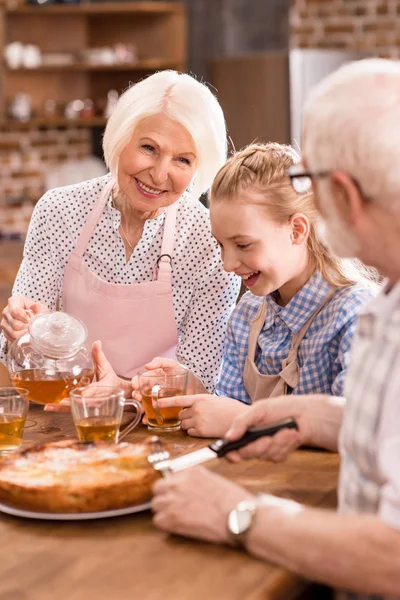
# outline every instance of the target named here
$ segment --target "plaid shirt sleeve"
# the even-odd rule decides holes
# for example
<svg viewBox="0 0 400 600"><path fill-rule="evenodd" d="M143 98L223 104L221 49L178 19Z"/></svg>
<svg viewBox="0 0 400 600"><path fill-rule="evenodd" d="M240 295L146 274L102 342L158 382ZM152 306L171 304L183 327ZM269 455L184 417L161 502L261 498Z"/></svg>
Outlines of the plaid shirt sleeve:
<svg viewBox="0 0 400 600"><path fill-rule="evenodd" d="M335 396L344 396L344 383L350 358L351 347L354 340L354 336L357 328L358 319L358 315L354 315L352 319L349 320L343 328L341 338L339 342L339 345L337 357L335 361L335 366L338 373L332 384L331 393Z"/></svg>
<svg viewBox="0 0 400 600"><path fill-rule="evenodd" d="M219 367L222 360L224 339L228 320L231 313L234 308L240 285L240 281L236 276L224 272L222 264L219 260L219 250L218 254L217 265L197 289L187 314L179 330L179 341L176 352L177 360L192 370L194 374L200 378L203 384L210 393L214 392ZM202 346L197 342L201 339L205 340Z"/></svg>
<svg viewBox="0 0 400 600"><path fill-rule="evenodd" d="M226 396L248 404L252 403L244 387L243 378L243 374L246 356L244 352L238 347L235 337L234 331L240 331L243 327L239 314L240 310L239 305L235 310L229 321L226 333L224 347L224 354L216 389L217 395ZM248 331L243 333L248 336Z"/></svg>

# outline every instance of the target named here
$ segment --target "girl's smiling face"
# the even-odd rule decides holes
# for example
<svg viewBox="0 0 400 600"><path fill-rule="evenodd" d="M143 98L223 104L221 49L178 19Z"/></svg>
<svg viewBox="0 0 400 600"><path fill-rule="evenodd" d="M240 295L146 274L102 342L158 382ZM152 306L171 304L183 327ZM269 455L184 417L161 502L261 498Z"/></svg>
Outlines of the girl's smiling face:
<svg viewBox="0 0 400 600"><path fill-rule="evenodd" d="M233 272L240 276L244 284L257 296L263 296L278 290L285 305L311 276L307 246L309 227L308 219L301 214L296 214L284 224L276 222L268 215L268 209L260 203L260 199L247 192L239 198L231 199L221 199L211 202L210 213L212 232L220 247L224 268L228 272Z"/></svg>

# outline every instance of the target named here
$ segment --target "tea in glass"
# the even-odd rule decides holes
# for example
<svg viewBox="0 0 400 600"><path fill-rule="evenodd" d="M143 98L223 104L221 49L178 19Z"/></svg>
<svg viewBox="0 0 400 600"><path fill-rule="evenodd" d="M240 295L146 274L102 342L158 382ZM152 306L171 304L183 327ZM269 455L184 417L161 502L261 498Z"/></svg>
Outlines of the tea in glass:
<svg viewBox="0 0 400 600"><path fill-rule="evenodd" d="M189 371L186 367L180 366L175 367L140 371L138 374L138 379L140 391L142 398L142 404L146 414L148 422L148 429L153 430L170 430L179 429L181 424L179 417L182 407L175 407L162 408L158 406L158 399L186 395Z"/></svg>
<svg viewBox="0 0 400 600"><path fill-rule="evenodd" d="M11 452L19 448L22 443L23 433L29 404L27 398L27 390L19 388L0 388L0 453L4 453Z"/></svg>
<svg viewBox="0 0 400 600"><path fill-rule="evenodd" d="M76 422L75 425L79 440L87 442L98 441L106 441L117 442L118 438L120 422L116 419L112 417L86 417Z"/></svg>
<svg viewBox="0 0 400 600"><path fill-rule="evenodd" d="M123 391L119 389L108 386L93 384L87 387L74 389L70 392L71 410L79 441L87 442L98 441L118 442L124 407L130 405L136 407L136 412L132 419L126 427L126 431L131 430L141 421L142 411L140 403L135 400L125 400Z"/></svg>
<svg viewBox="0 0 400 600"><path fill-rule="evenodd" d="M159 413L158 418L153 405L152 388L149 388L141 393L143 407L147 417L149 428L161 428L176 429L180 427L180 423L179 414L182 409L182 407L159 408ZM158 393L158 398L164 398L184 395L187 393L183 390L178 388L161 388Z"/></svg>

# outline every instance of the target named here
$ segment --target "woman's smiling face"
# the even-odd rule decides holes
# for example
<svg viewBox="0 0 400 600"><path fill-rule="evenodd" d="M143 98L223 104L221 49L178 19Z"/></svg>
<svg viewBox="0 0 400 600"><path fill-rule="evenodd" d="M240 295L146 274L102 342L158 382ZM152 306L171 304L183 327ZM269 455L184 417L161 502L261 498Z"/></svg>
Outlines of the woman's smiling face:
<svg viewBox="0 0 400 600"><path fill-rule="evenodd" d="M142 213L153 212L171 205L180 198L191 182L197 169L197 153L194 141L187 130L179 123L161 113L143 119L138 124L130 142L122 152L119 158L118 169L118 187L135 210Z"/></svg>

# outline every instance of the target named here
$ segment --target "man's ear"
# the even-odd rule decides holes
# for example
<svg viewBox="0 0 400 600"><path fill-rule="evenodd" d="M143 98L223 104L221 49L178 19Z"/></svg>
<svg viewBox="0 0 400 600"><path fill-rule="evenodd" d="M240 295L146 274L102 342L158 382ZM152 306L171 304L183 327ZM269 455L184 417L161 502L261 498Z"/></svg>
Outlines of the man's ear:
<svg viewBox="0 0 400 600"><path fill-rule="evenodd" d="M357 222L363 209L364 201L359 188L355 182L347 173L340 171L335 171L331 173L332 195L332 200L335 204L336 210L340 219L352 227Z"/></svg>
<svg viewBox="0 0 400 600"><path fill-rule="evenodd" d="M307 217L301 213L296 213L289 219L289 224L291 228L291 240L294 245L299 245L305 242L309 235L310 229L310 225L309 221Z"/></svg>

